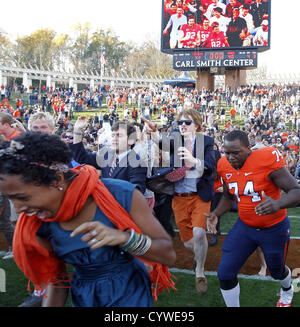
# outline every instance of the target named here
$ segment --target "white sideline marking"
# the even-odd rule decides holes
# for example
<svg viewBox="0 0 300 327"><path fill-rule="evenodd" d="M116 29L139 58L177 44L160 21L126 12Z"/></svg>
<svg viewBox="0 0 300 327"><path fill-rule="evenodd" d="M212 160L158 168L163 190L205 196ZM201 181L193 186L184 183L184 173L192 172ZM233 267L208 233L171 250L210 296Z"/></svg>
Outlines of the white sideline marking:
<svg viewBox="0 0 300 327"><path fill-rule="evenodd" d="M269 281L278 282L278 281L273 279L272 277L268 276L250 275L238 274L238 278L246 279L251 280L256 280ZM177 273L183 273L193 275L195 274L195 271L183 269L173 268L168 269L172 272ZM209 271L205 271L205 275L210 276L217 276L217 272Z"/></svg>
<svg viewBox="0 0 300 327"><path fill-rule="evenodd" d="M291 235L290 239L296 239L296 240L300 239L300 237L292 237ZM175 232L179 233L179 230L178 229L174 229ZM221 231L221 235L226 235L229 233L222 233ZM212 234L208 232L207 232L208 235Z"/></svg>

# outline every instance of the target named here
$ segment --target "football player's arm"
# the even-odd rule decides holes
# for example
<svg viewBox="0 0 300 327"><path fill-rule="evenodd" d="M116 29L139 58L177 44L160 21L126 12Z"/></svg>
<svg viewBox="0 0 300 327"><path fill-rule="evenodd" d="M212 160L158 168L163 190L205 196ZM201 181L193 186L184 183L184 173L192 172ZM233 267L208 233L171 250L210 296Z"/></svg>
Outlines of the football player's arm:
<svg viewBox="0 0 300 327"><path fill-rule="evenodd" d="M218 221L218 217L220 217L223 215L233 207L235 201L235 197L229 193L228 189L227 188L226 183L223 183L223 195L216 209L209 213L204 213L204 214L207 218L207 228L208 232L215 233L213 234L217 233L216 226Z"/></svg>
<svg viewBox="0 0 300 327"><path fill-rule="evenodd" d="M275 200L268 196L268 194L263 193L264 201L259 204L255 209L257 214L262 215L271 214L276 212L281 209L292 207L296 206L300 201L300 186L297 182L295 178L290 174L286 167L280 169L272 172L268 176L271 181L282 190L286 193L279 200Z"/></svg>
<svg viewBox="0 0 300 327"><path fill-rule="evenodd" d="M230 210L231 210L235 202L235 196L229 193L226 183L224 181L223 186L223 195L217 207L213 212L214 212L216 216L220 217Z"/></svg>
<svg viewBox="0 0 300 327"><path fill-rule="evenodd" d="M218 218L222 216L233 207L235 200L235 196L229 193L226 183L223 183L223 195L219 203L216 208L216 209L209 213L204 213L204 214L207 218L207 223L208 231L214 233L216 233L215 226L213 226L217 224Z"/></svg>

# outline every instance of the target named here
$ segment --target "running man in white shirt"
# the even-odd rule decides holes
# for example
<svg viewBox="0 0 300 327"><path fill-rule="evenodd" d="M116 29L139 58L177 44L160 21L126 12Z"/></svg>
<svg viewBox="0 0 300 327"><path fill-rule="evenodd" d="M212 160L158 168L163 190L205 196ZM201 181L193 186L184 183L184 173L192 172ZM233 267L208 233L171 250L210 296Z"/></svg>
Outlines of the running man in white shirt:
<svg viewBox="0 0 300 327"><path fill-rule="evenodd" d="M177 10L177 14L172 15L169 20L163 32L164 35L167 35L169 29L172 25L172 29L170 35L170 48L172 49L176 48L178 42L179 36L179 29L183 24L187 24L187 17L182 13L184 12L182 8L178 6ZM178 47L182 47L182 45L178 44Z"/></svg>

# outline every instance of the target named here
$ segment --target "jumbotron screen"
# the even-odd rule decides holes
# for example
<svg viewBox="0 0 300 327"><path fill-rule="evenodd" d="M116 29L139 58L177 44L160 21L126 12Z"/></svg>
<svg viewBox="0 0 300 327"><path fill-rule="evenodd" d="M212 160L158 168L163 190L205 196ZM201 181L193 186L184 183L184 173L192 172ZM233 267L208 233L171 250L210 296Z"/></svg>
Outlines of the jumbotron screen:
<svg viewBox="0 0 300 327"><path fill-rule="evenodd" d="M167 53L171 54L175 52L187 50L200 49L248 49L254 48L261 52L270 49L271 0L162 0L162 24L161 51Z"/></svg>

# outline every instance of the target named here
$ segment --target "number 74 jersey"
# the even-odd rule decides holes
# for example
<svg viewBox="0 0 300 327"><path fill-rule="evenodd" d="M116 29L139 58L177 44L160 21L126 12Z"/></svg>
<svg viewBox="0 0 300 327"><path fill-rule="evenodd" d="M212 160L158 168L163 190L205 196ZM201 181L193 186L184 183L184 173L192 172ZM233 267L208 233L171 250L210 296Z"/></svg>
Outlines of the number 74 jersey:
<svg viewBox="0 0 300 327"><path fill-rule="evenodd" d="M270 147L266 147L257 150L253 150L245 162L242 168L237 170L232 167L224 155L219 161L217 169L219 175L222 179L230 193L236 197L240 219L247 225L257 228L266 228L276 224L283 220L287 214L287 209L282 209L273 214L260 216L256 214L255 207L264 200L262 196L262 191L264 191L266 195L276 200L281 197L280 189L268 178L269 174L284 167L286 164L281 154L277 149Z"/></svg>

